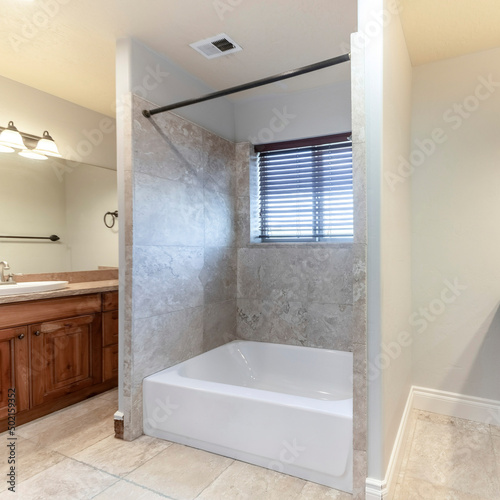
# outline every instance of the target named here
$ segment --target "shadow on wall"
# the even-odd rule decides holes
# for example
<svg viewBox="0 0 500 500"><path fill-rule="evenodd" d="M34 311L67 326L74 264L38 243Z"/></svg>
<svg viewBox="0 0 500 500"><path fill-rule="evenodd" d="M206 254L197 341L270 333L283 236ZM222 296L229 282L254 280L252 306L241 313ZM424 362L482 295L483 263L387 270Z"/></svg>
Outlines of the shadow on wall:
<svg viewBox="0 0 500 500"><path fill-rule="evenodd" d="M456 376L456 371L460 371L460 378L465 379L460 393L500 401L500 359L500 303L497 303L490 313L486 314L483 323L475 332L471 332L470 338L466 347L453 365L449 367L448 377L444 380L443 387L451 386L451 379ZM454 341L453 334L446 341L451 347ZM491 373L494 366L495 371Z"/></svg>

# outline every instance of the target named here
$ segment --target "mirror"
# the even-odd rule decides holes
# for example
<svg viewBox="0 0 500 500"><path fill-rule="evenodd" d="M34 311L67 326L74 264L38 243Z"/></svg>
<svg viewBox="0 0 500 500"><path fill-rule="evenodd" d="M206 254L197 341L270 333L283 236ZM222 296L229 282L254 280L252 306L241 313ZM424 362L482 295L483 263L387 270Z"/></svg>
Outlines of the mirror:
<svg viewBox="0 0 500 500"><path fill-rule="evenodd" d="M42 161L24 158L15 153L0 153L0 236L16 236L49 237L56 234L60 239L54 242L50 240L0 238L0 259L9 262L12 273L42 273L95 270L101 267L118 267L118 222L111 228L106 227L103 220L105 213L117 210L117 188L116 171L93 165L55 158ZM111 216L106 219L111 224Z"/></svg>

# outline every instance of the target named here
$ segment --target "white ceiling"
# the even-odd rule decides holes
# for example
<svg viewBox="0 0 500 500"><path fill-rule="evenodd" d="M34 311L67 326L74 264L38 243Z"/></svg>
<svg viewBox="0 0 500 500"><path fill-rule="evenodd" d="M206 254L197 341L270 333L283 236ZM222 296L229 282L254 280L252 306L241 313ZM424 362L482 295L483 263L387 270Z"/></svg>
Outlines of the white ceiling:
<svg viewBox="0 0 500 500"><path fill-rule="evenodd" d="M405 37L413 66L419 65L438 60L445 59L492 48L500 47L500 0L401 0L402 9L401 16Z"/></svg>
<svg viewBox="0 0 500 500"><path fill-rule="evenodd" d="M48 2L21 0L2 0L0 23L0 75L108 115L113 115L115 87L115 40L121 37L131 36L163 54L214 89L222 89L330 58L348 51L350 33L356 31L356 2L352 0L74 0L55 0ZM272 93L315 87L334 81L349 79L349 65L342 65L289 80L284 84L271 86ZM189 47L190 43L221 33L225 32L243 47L243 51L209 61ZM55 11L49 14L43 10L43 4L57 5Z"/></svg>

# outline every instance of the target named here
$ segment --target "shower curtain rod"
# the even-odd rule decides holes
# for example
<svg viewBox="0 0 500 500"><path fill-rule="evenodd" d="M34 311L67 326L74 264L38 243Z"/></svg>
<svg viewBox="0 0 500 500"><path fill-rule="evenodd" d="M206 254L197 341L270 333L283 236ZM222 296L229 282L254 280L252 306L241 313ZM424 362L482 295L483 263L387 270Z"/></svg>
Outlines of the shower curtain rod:
<svg viewBox="0 0 500 500"><path fill-rule="evenodd" d="M251 89L265 85L294 77L336 65L350 60L350 53L342 55L293 70L290 70L283 73L251 82L208 94L201 97L182 101L169 105L149 110L143 110L142 114L148 118L156 114L202 102Z"/></svg>

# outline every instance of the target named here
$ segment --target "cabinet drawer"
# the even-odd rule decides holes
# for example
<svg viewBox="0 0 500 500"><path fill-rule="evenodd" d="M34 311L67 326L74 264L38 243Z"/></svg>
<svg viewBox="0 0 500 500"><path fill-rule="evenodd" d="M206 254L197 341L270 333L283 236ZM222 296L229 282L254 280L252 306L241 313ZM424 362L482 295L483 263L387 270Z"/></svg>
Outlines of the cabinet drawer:
<svg viewBox="0 0 500 500"><path fill-rule="evenodd" d="M118 343L118 311L110 311L102 313L103 321L103 346L107 346Z"/></svg>
<svg viewBox="0 0 500 500"><path fill-rule="evenodd" d="M102 294L102 310L105 311L109 311L118 309L118 292L106 292Z"/></svg>
<svg viewBox="0 0 500 500"><path fill-rule="evenodd" d="M103 348L103 382L114 378L118 379L118 345L114 345Z"/></svg>
<svg viewBox="0 0 500 500"><path fill-rule="evenodd" d="M0 305L0 328L5 328L26 325L31 323L35 323L54 320L61 318L70 317L100 312L101 308L101 299L100 294L93 294L80 296L61 298L5 304Z"/></svg>

